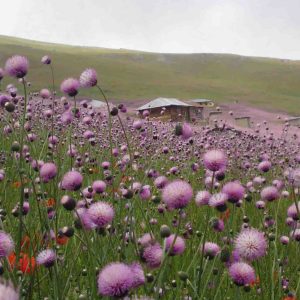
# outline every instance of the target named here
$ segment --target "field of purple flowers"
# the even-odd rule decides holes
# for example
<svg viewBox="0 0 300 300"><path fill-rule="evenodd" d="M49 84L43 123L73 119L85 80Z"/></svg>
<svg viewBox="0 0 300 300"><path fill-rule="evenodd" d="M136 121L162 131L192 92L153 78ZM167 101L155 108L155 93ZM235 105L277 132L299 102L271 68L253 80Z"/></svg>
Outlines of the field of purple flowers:
<svg viewBox="0 0 300 300"><path fill-rule="evenodd" d="M265 124L255 133L245 133L225 125L198 127L187 124L164 123L152 118L147 111L141 116L129 115L125 105L113 106L106 97L94 69L86 69L77 79L69 78L61 83L61 90L66 96L59 98L54 90L55 82L55 64L47 55L41 59L41 71L49 73L50 89L42 89L38 94L34 92L34 85L25 80L30 69L28 60L21 56L13 56L6 61L4 70L0 69L0 83L3 76L11 76L11 84L3 88L0 97L1 138L0 147L0 300L33 299L194 299L278 299L295 300L300 292L299 259L300 227L299 221L300 199L300 146L297 136L288 137L288 123L284 126L281 138L275 138ZM99 95L107 105L107 110L92 107L89 102L76 100L78 93L83 95L86 88L98 89Z"/></svg>

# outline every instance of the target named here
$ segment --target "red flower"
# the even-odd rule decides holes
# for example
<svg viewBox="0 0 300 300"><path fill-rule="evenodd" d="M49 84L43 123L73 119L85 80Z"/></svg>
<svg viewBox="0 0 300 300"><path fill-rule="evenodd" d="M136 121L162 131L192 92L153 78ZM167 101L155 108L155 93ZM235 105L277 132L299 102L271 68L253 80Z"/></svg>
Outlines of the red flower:
<svg viewBox="0 0 300 300"><path fill-rule="evenodd" d="M67 244L68 240L68 237L64 236L57 236L56 241L58 245L63 245Z"/></svg>
<svg viewBox="0 0 300 300"><path fill-rule="evenodd" d="M229 219L230 215L230 210L228 207L227 210L223 213L221 214L221 218L223 221L227 221Z"/></svg>
<svg viewBox="0 0 300 300"><path fill-rule="evenodd" d="M21 253L20 255L19 262L17 268L23 273L30 274L34 272L36 264L35 259L34 257L30 257L26 254L25 253ZM15 267L16 263L16 255L15 253L11 253L8 258L11 269L12 269Z"/></svg>

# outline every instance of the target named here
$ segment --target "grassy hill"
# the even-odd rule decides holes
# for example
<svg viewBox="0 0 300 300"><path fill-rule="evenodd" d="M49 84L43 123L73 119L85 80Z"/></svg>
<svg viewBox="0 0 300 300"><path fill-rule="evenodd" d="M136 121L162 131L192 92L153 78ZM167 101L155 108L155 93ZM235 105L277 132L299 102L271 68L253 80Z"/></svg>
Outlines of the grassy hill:
<svg viewBox="0 0 300 300"><path fill-rule="evenodd" d="M228 103L236 100L256 106L263 107L268 109L285 111L296 115L300 113L300 61L295 61L252 57L224 54L163 54L124 50L116 50L100 48L80 47L46 43L8 37L0 36L0 66L4 64L6 59L13 54L22 54L29 58L31 67L27 79L33 83L33 89L38 90L44 87L50 87L50 70L45 66L41 65L40 60L43 55L47 54L52 57L57 88L63 79L70 76L77 77L84 68L92 67L97 70L102 86L110 98L117 101L132 100L138 101L161 96L176 97L184 99L195 98L211 98L220 103ZM82 90L80 94L83 97L98 97L97 90ZM12 80L5 78L4 85Z"/></svg>

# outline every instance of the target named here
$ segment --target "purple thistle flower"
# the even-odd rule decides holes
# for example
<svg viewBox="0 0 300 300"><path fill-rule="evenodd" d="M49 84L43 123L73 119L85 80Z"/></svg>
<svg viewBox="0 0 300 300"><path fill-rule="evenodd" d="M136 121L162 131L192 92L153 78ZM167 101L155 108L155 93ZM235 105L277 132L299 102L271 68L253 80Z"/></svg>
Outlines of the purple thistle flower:
<svg viewBox="0 0 300 300"><path fill-rule="evenodd" d="M112 153L116 158L119 154L119 150L117 148L113 148L115 149L112 149Z"/></svg>
<svg viewBox="0 0 300 300"><path fill-rule="evenodd" d="M230 261L232 262L230 263L240 262L241 260L241 258L237 250L233 250L231 256Z"/></svg>
<svg viewBox="0 0 300 300"><path fill-rule="evenodd" d="M61 188L65 190L72 191L76 191L81 188L83 177L79 172L75 171L68 171L64 176L61 182Z"/></svg>
<svg viewBox="0 0 300 300"><path fill-rule="evenodd" d="M300 242L300 228L298 228L290 232L290 234L291 238L292 238L296 241Z"/></svg>
<svg viewBox="0 0 300 300"><path fill-rule="evenodd" d="M55 252L51 249L47 249L42 251L37 255L36 261L38 265L42 265L46 267L47 268L49 268L53 266L55 262L56 258L56 256Z"/></svg>
<svg viewBox="0 0 300 300"><path fill-rule="evenodd" d="M0 81L3 79L4 75L4 71L1 67L0 69Z"/></svg>
<svg viewBox="0 0 300 300"><path fill-rule="evenodd" d="M185 122L182 126L182 129L181 136L183 140L186 140L193 136L193 131L190 125L186 123Z"/></svg>
<svg viewBox="0 0 300 300"><path fill-rule="evenodd" d="M265 201L270 201L270 202L275 200L279 198L279 194L278 189L272 186L267 186L269 187L266 187L262 190L260 196L261 194L261 199Z"/></svg>
<svg viewBox="0 0 300 300"><path fill-rule="evenodd" d="M87 130L83 133L83 137L86 139L90 139L95 137L93 136L95 136L93 132L89 130Z"/></svg>
<svg viewBox="0 0 300 300"><path fill-rule="evenodd" d="M201 206L206 205L209 203L209 198L210 200L211 194L209 192L204 190L205 191L200 191L196 194L195 201L197 206Z"/></svg>
<svg viewBox="0 0 300 300"><path fill-rule="evenodd" d="M227 194L220 192L222 193L213 194L210 198L208 204L209 206L213 207L222 212L224 212L227 208L226 203L228 199L228 198Z"/></svg>
<svg viewBox="0 0 300 300"><path fill-rule="evenodd" d="M157 177L154 181L154 185L159 189L162 189L163 188L167 185L168 181L167 177L163 176L161 176Z"/></svg>
<svg viewBox="0 0 300 300"><path fill-rule="evenodd" d="M20 298L19 291L15 289L13 285L9 282L4 282L2 279L0 282L0 300L19 300Z"/></svg>
<svg viewBox="0 0 300 300"><path fill-rule="evenodd" d="M280 237L280 241L283 245L287 245L289 242L289 237L287 236L282 236Z"/></svg>
<svg viewBox="0 0 300 300"><path fill-rule="evenodd" d="M46 55L42 57L41 62L43 64L47 64L45 65L51 64L51 58L47 55Z"/></svg>
<svg viewBox="0 0 300 300"><path fill-rule="evenodd" d="M217 232L221 232L223 231L225 227L224 223L222 219L215 218L211 220L212 228Z"/></svg>
<svg viewBox="0 0 300 300"><path fill-rule="evenodd" d="M261 200L260 200L256 202L255 205L258 209L264 209L265 207L265 202Z"/></svg>
<svg viewBox="0 0 300 300"><path fill-rule="evenodd" d="M300 168L298 168L296 169L291 171L289 175L289 180L294 187L300 187Z"/></svg>
<svg viewBox="0 0 300 300"><path fill-rule="evenodd" d="M78 80L74 78L67 78L69 79L65 79L61 84L61 91L66 94L67 94L71 97L73 97L77 95L78 94L78 90L80 86L80 84Z"/></svg>
<svg viewBox="0 0 300 300"><path fill-rule="evenodd" d="M57 168L55 164L53 163L44 163L40 169L40 176L43 182L46 183L50 181L52 179L57 175Z"/></svg>
<svg viewBox="0 0 300 300"><path fill-rule="evenodd" d="M88 209L88 214L93 223L97 225L99 227L104 227L110 223L111 223L114 217L114 210L112 206L108 203L100 201L99 202L93 203Z"/></svg>
<svg viewBox="0 0 300 300"><path fill-rule="evenodd" d="M250 229L245 229L241 231L235 239L234 244L235 249L241 257L249 261L253 261L258 259L262 257L266 254L267 248L267 242L265 238L263 233L257 230L258 229L248 228Z"/></svg>
<svg viewBox="0 0 300 300"><path fill-rule="evenodd" d="M109 169L110 165L110 162L105 161L101 163L102 168L106 170Z"/></svg>
<svg viewBox="0 0 300 300"><path fill-rule="evenodd" d="M142 115L144 116L142 117L147 117L151 114L150 113L148 110L144 110L146 111L143 111Z"/></svg>
<svg viewBox="0 0 300 300"><path fill-rule="evenodd" d="M8 256L14 249L14 243L10 235L4 232L5 231L0 231L0 258Z"/></svg>
<svg viewBox="0 0 300 300"><path fill-rule="evenodd" d="M229 274L232 279L236 285L237 284L239 286L243 286L251 283L255 281L256 277L255 276L255 272L252 266L244 262L237 262L232 264L229 268Z"/></svg>
<svg viewBox="0 0 300 300"><path fill-rule="evenodd" d="M281 180L276 179L272 181L272 185L278 189L278 190L282 190L284 187L284 182Z"/></svg>
<svg viewBox="0 0 300 300"><path fill-rule="evenodd" d="M23 214L26 215L29 213L30 209L30 205L28 201L24 201L22 211Z"/></svg>
<svg viewBox="0 0 300 300"><path fill-rule="evenodd" d="M95 192L100 194L104 192L106 188L106 183L104 181L100 180L97 180L93 182L92 187Z"/></svg>
<svg viewBox="0 0 300 300"><path fill-rule="evenodd" d="M146 263L149 268L155 268L159 267L162 261L163 253L163 251L159 243L153 243L155 244L150 244L146 246L143 250L142 258L144 259Z"/></svg>
<svg viewBox="0 0 300 300"><path fill-rule="evenodd" d="M297 208L295 204L295 203L288 207L287 212L287 216L291 218L293 218L293 220L298 220L300 216L298 215L298 211L300 211L300 202L298 202L297 207L298 205L298 210L297 212Z"/></svg>
<svg viewBox="0 0 300 300"><path fill-rule="evenodd" d="M236 203L244 197L245 190L243 186L238 182L227 182L229 183L225 184L222 190L223 193L227 194L228 198L228 201L232 203Z"/></svg>
<svg viewBox="0 0 300 300"><path fill-rule="evenodd" d="M50 109L46 109L48 110L43 111L43 113L45 117L49 118L53 115L53 111Z"/></svg>
<svg viewBox="0 0 300 300"><path fill-rule="evenodd" d="M143 121L141 120L136 120L134 121L132 127L133 125L133 128L138 130L142 128L143 124Z"/></svg>
<svg viewBox="0 0 300 300"><path fill-rule="evenodd" d="M104 267L99 274L97 282L98 284L98 293L104 296L113 297L124 297L129 291L133 287L134 281L134 274L129 266L123 263L115 262L117 263L112 263Z"/></svg>
<svg viewBox="0 0 300 300"><path fill-rule="evenodd" d="M145 247L150 244L150 243L154 241L154 240L153 236L149 233L145 233L143 236L138 239L138 241L139 245L143 245L141 246Z"/></svg>
<svg viewBox="0 0 300 300"><path fill-rule="evenodd" d="M1 107L5 107L5 104L9 102L10 100L9 96L3 94L1 95L0 96L0 105Z"/></svg>
<svg viewBox="0 0 300 300"><path fill-rule="evenodd" d="M176 180L167 184L162 191L162 199L169 209L177 209L184 208L191 200L193 196L193 192L192 188L190 184L184 181L180 180Z"/></svg>
<svg viewBox="0 0 300 300"><path fill-rule="evenodd" d="M259 162L258 169L263 172L267 172L271 169L272 165L271 162L267 161L262 161L260 164Z"/></svg>
<svg viewBox="0 0 300 300"><path fill-rule="evenodd" d="M193 134L193 131L189 124L185 123L181 124L180 123L176 125L175 130L175 135L180 136L181 136L182 139L185 140L189 139Z"/></svg>
<svg viewBox="0 0 300 300"><path fill-rule="evenodd" d="M51 94L49 90L47 89L43 89L40 91L40 95L43 99L47 99L51 97Z"/></svg>
<svg viewBox="0 0 300 300"><path fill-rule="evenodd" d="M227 159L223 151L217 150L211 150L204 154L203 161L205 168L211 171L215 172L225 168L227 164Z"/></svg>
<svg viewBox="0 0 300 300"><path fill-rule="evenodd" d="M0 170L0 182L4 180L5 176L5 174L4 170Z"/></svg>
<svg viewBox="0 0 300 300"><path fill-rule="evenodd" d="M221 251L220 247L215 243L211 242L205 242L204 247L204 256L210 259L212 259L220 253ZM202 246L201 249L202 251Z"/></svg>
<svg viewBox="0 0 300 300"><path fill-rule="evenodd" d="M61 120L63 124L67 125L71 123L73 119L73 115L72 115L71 111L67 110L69 111L64 112L61 116Z"/></svg>
<svg viewBox="0 0 300 300"><path fill-rule="evenodd" d="M96 228L96 224L92 221L87 209L83 207L82 208L78 208L76 211L75 216L79 218L80 224L85 230L91 230L95 228Z"/></svg>
<svg viewBox="0 0 300 300"><path fill-rule="evenodd" d="M97 72L93 69L89 68L87 69L81 73L79 80L81 87L86 88L92 87L97 85Z"/></svg>
<svg viewBox="0 0 300 300"><path fill-rule="evenodd" d="M59 140L57 136L50 136L48 139L49 143L53 145L54 145L58 144Z"/></svg>
<svg viewBox="0 0 300 300"><path fill-rule="evenodd" d="M140 264L136 262L135 262L130 265L129 266L133 274L133 279L132 288L136 288L144 284L145 283L145 279L144 272Z"/></svg>
<svg viewBox="0 0 300 300"><path fill-rule="evenodd" d="M167 238L166 239L166 249L167 253L170 249L173 244L173 246L171 250L170 253L170 255L180 255L184 252L185 248L185 243L184 239L179 236L177 236L177 238L174 233ZM174 243L174 239L175 239L175 243ZM176 239L174 238L176 237Z"/></svg>
<svg viewBox="0 0 300 300"><path fill-rule="evenodd" d="M146 200L150 198L151 196L151 189L149 185L146 185L142 186L139 192L139 194L142 200Z"/></svg>
<svg viewBox="0 0 300 300"><path fill-rule="evenodd" d="M29 66L29 63L26 57L17 55L14 55L6 61L5 68L6 73L11 77L22 78L27 74Z"/></svg>

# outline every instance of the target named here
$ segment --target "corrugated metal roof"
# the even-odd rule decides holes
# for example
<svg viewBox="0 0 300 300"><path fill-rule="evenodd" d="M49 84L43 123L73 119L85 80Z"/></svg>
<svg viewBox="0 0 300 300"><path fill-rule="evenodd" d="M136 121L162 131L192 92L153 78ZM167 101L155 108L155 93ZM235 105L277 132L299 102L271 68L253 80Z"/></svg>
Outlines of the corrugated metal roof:
<svg viewBox="0 0 300 300"><path fill-rule="evenodd" d="M160 98L155 99L144 105L138 108L137 110L144 110L154 108L172 106L181 106L192 107L192 105L186 103L174 98L164 98L160 97Z"/></svg>
<svg viewBox="0 0 300 300"><path fill-rule="evenodd" d="M105 106L107 104L102 101L92 99L90 103L92 104L92 106L96 108Z"/></svg>
<svg viewBox="0 0 300 300"><path fill-rule="evenodd" d="M193 99L189 101L197 103L201 103L214 102L212 100L204 99Z"/></svg>
<svg viewBox="0 0 300 300"><path fill-rule="evenodd" d="M288 121L292 121L299 120L300 118L300 117L292 117L287 120Z"/></svg>
<svg viewBox="0 0 300 300"><path fill-rule="evenodd" d="M235 117L235 120L246 119L247 117L247 119L252 117L248 116L242 116L240 117Z"/></svg>

